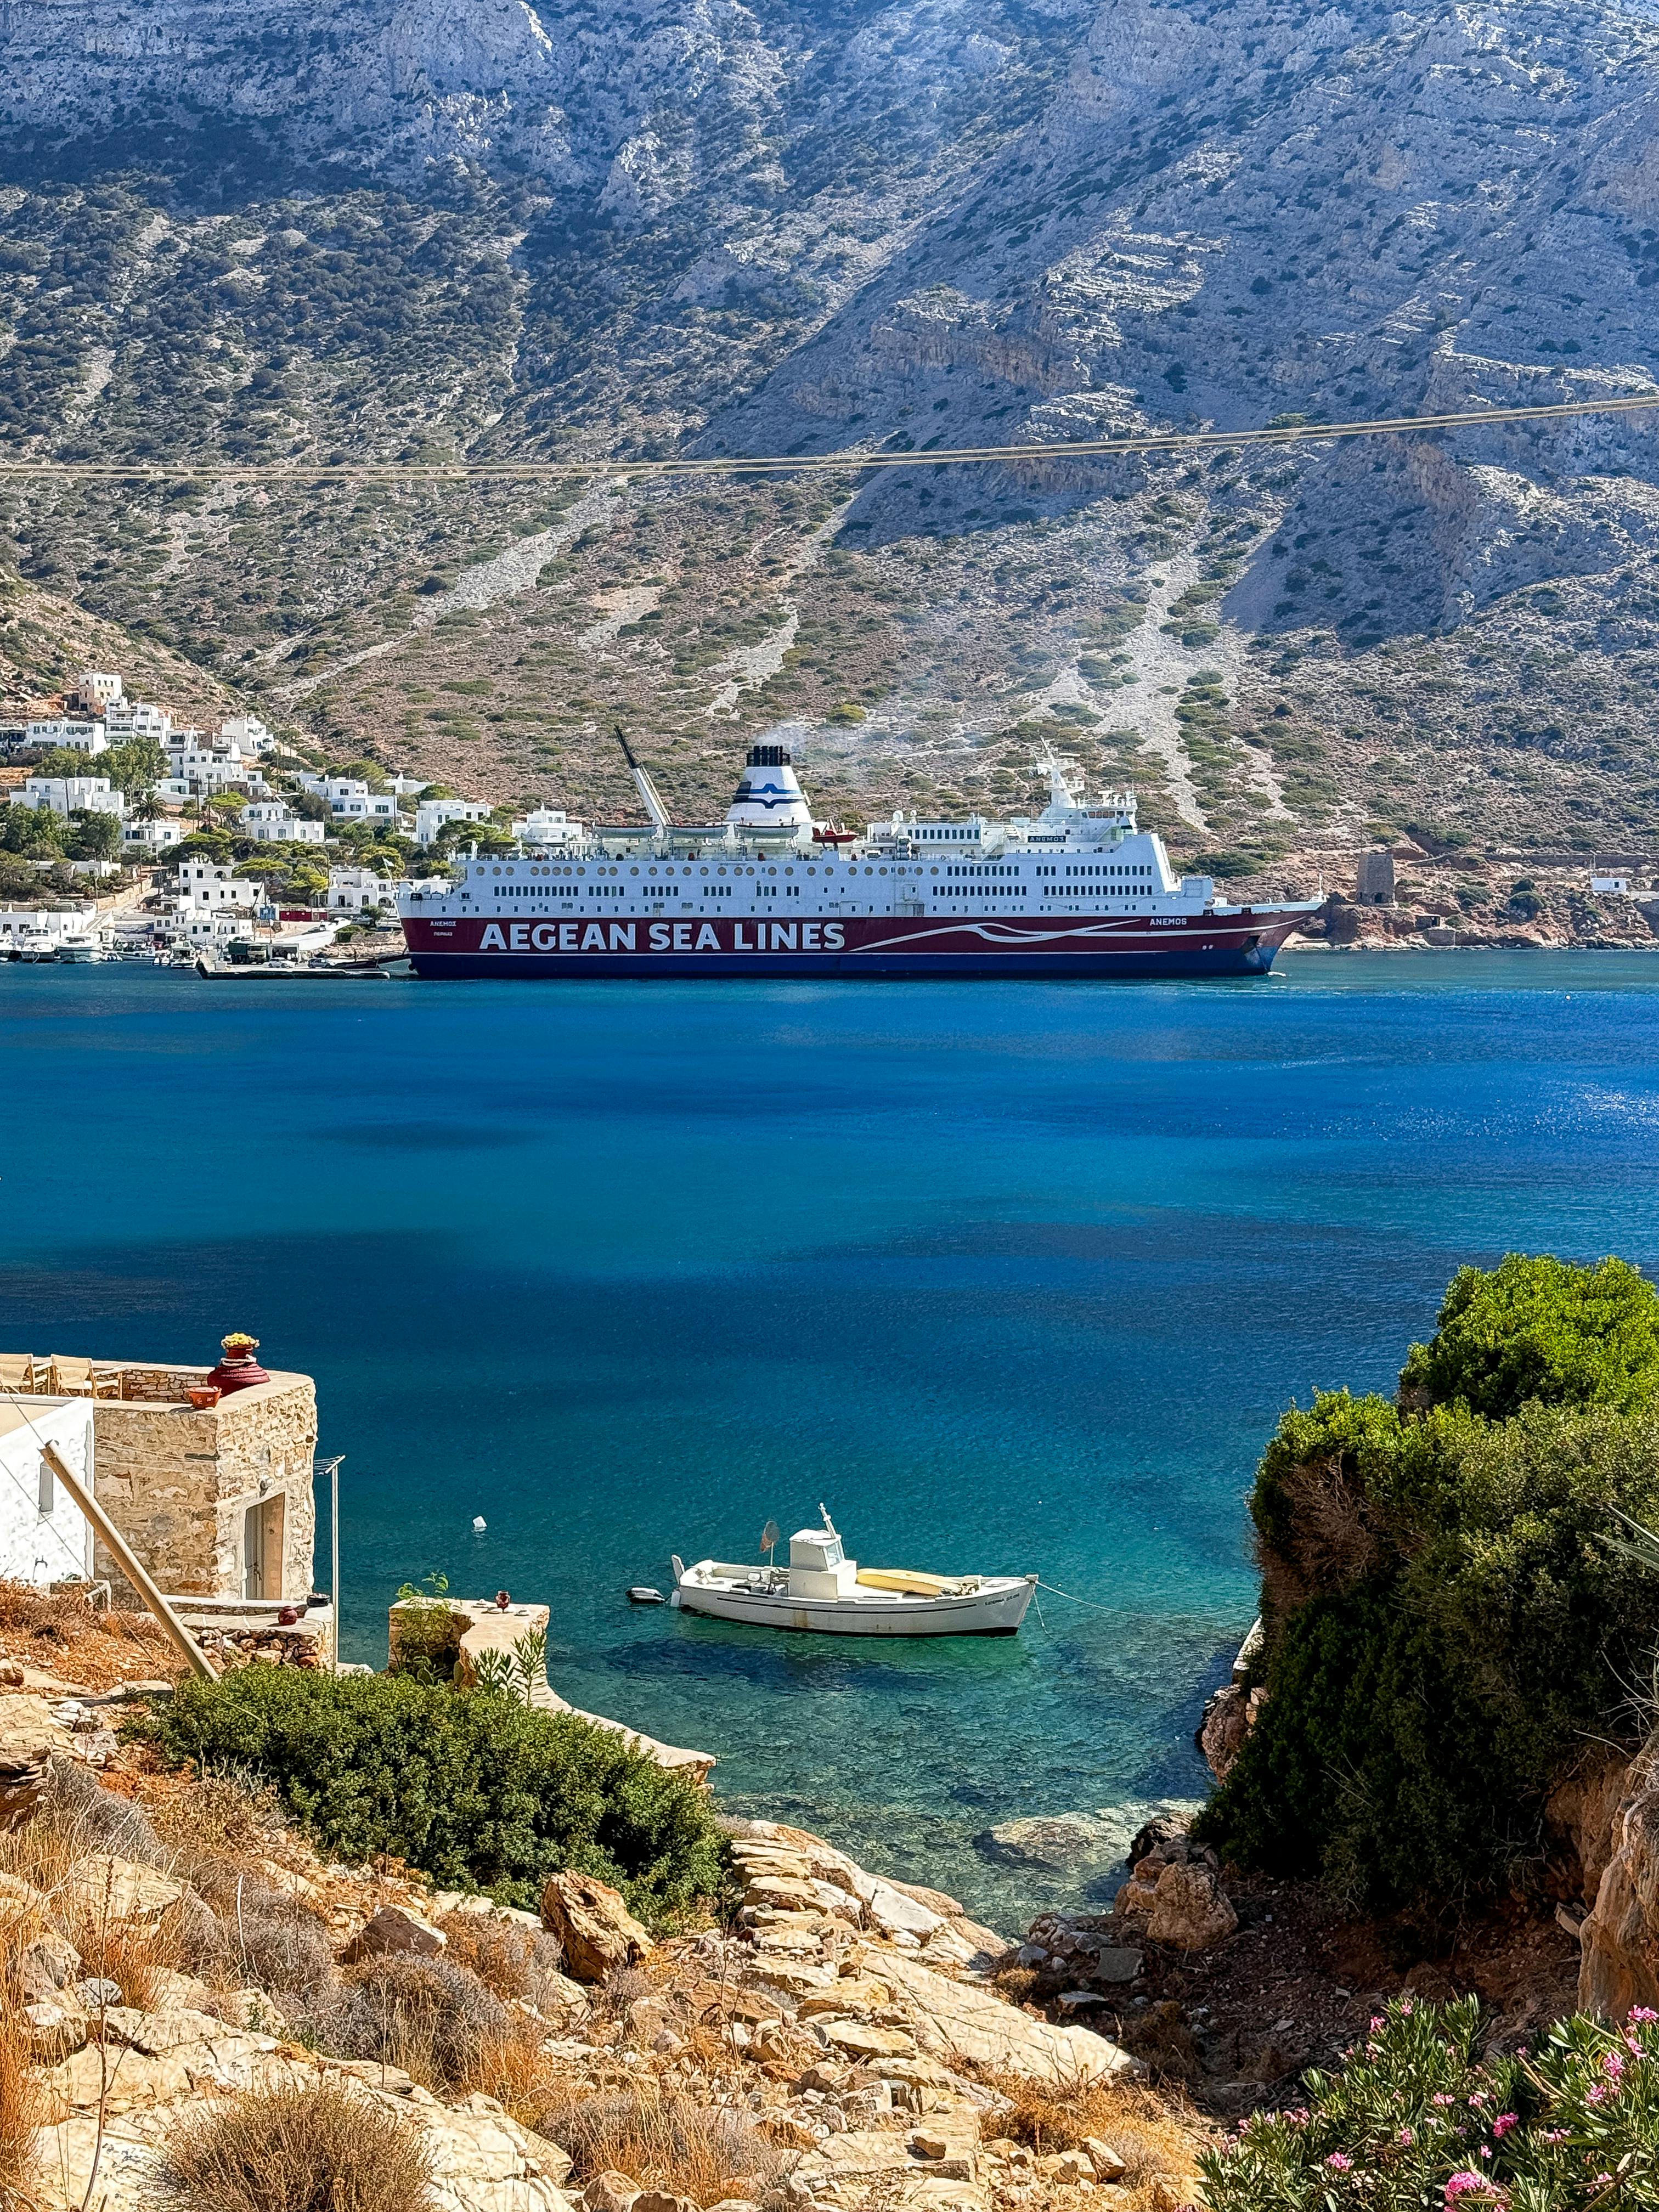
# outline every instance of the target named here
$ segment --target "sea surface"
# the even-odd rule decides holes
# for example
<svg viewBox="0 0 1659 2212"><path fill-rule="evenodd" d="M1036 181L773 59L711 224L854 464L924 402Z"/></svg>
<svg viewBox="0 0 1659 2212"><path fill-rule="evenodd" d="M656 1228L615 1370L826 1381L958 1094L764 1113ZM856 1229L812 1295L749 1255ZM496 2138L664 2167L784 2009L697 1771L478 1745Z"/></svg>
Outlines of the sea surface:
<svg viewBox="0 0 1659 2212"><path fill-rule="evenodd" d="M339 1454L345 1653L378 1662L397 1585L441 1570L457 1590L550 1601L551 1678L574 1703L716 1753L725 1802L811 1825L883 1869L947 1887L1010 1930L1048 1901L1108 1896L1139 1808L1203 1791L1192 1730L1255 1612L1244 1493L1280 1409L1320 1386L1388 1389L1456 1266L1516 1249L1659 1261L1659 958L1619 954L1305 955L1266 981L1152 984L379 983L210 986L186 971L0 967L0 1348L209 1363L226 1330L251 1328L267 1362L317 1377L323 1451ZM1049 1585L1018 1638L872 1644L717 1625L624 1602L628 1583L670 1584L669 1554L756 1557L763 1523L808 1524L823 1500L865 1564L1039 1573ZM1078 1850L1038 1864L992 1831L1069 1814Z"/></svg>

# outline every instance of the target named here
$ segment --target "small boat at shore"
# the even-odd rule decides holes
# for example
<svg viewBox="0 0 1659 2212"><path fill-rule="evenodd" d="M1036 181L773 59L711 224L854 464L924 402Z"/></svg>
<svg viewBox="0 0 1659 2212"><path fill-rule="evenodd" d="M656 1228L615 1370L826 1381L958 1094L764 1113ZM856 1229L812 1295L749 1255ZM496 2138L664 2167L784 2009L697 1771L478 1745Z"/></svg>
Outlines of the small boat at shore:
<svg viewBox="0 0 1659 2212"><path fill-rule="evenodd" d="M844 1554L842 1541L824 1511L823 1528L799 1531L790 1539L788 1566L738 1565L706 1559L687 1567L677 1554L672 1559L675 1588L669 1603L680 1610L784 1630L879 1636L1012 1634L1018 1632L1038 1583L1036 1576L946 1576L905 1569L861 1569Z"/></svg>

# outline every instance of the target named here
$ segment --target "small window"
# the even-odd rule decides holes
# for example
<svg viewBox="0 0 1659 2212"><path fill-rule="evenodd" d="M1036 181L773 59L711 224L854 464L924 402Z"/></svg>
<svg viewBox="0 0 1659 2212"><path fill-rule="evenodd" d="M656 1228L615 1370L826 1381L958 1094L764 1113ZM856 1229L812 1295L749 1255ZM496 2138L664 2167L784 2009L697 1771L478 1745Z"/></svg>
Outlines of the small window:
<svg viewBox="0 0 1659 2212"><path fill-rule="evenodd" d="M55 1477L50 1467L44 1458L40 1462L39 1470L38 1498L40 1514L44 1517L51 1516L55 1511L56 1496Z"/></svg>

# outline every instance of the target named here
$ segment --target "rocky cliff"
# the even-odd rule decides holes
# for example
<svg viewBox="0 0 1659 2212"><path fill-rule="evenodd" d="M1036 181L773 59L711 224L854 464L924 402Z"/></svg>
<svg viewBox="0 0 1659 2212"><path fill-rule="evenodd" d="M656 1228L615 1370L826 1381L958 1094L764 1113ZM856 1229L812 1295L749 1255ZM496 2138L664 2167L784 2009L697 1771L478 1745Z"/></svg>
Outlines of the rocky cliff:
<svg viewBox="0 0 1659 2212"><path fill-rule="evenodd" d="M1390 825L1464 820L1496 838L1620 843L1659 834L1659 604L1652 573L1659 454L1647 416L1146 467L1064 460L1066 439L1117 427L1369 415L1638 390L1658 368L1655 26L1610 6L1295 9L1271 0L1202 5L589 6L540 0L339 0L326 11L197 0L12 0L0 11L6 430L37 450L132 456L817 451L866 443L918 453L917 467L879 478L690 491L627 487L574 510L562 494L144 496L112 521L106 492L7 493L5 513L23 568L118 620L149 626L318 728L507 793L609 794L600 736L617 710L649 729L682 803L712 804L746 730L785 720L832 798L1017 799L1039 724L1105 774L1132 775L1166 829L1238 868ZM1048 440L1052 465L933 473L930 447ZM431 598L520 543L537 556L435 615Z"/></svg>

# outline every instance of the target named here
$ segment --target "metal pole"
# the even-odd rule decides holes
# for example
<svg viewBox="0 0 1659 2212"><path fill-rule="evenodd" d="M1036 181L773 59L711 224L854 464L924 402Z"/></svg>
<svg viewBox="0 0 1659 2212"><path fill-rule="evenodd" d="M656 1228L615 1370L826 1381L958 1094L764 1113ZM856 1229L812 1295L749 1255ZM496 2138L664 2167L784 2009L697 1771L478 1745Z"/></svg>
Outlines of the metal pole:
<svg viewBox="0 0 1659 2212"><path fill-rule="evenodd" d="M40 1441L41 1456L95 1530L153 1614L160 1620L195 1673L209 1681L219 1679L216 1669L185 1627L94 1497L51 1442Z"/></svg>

